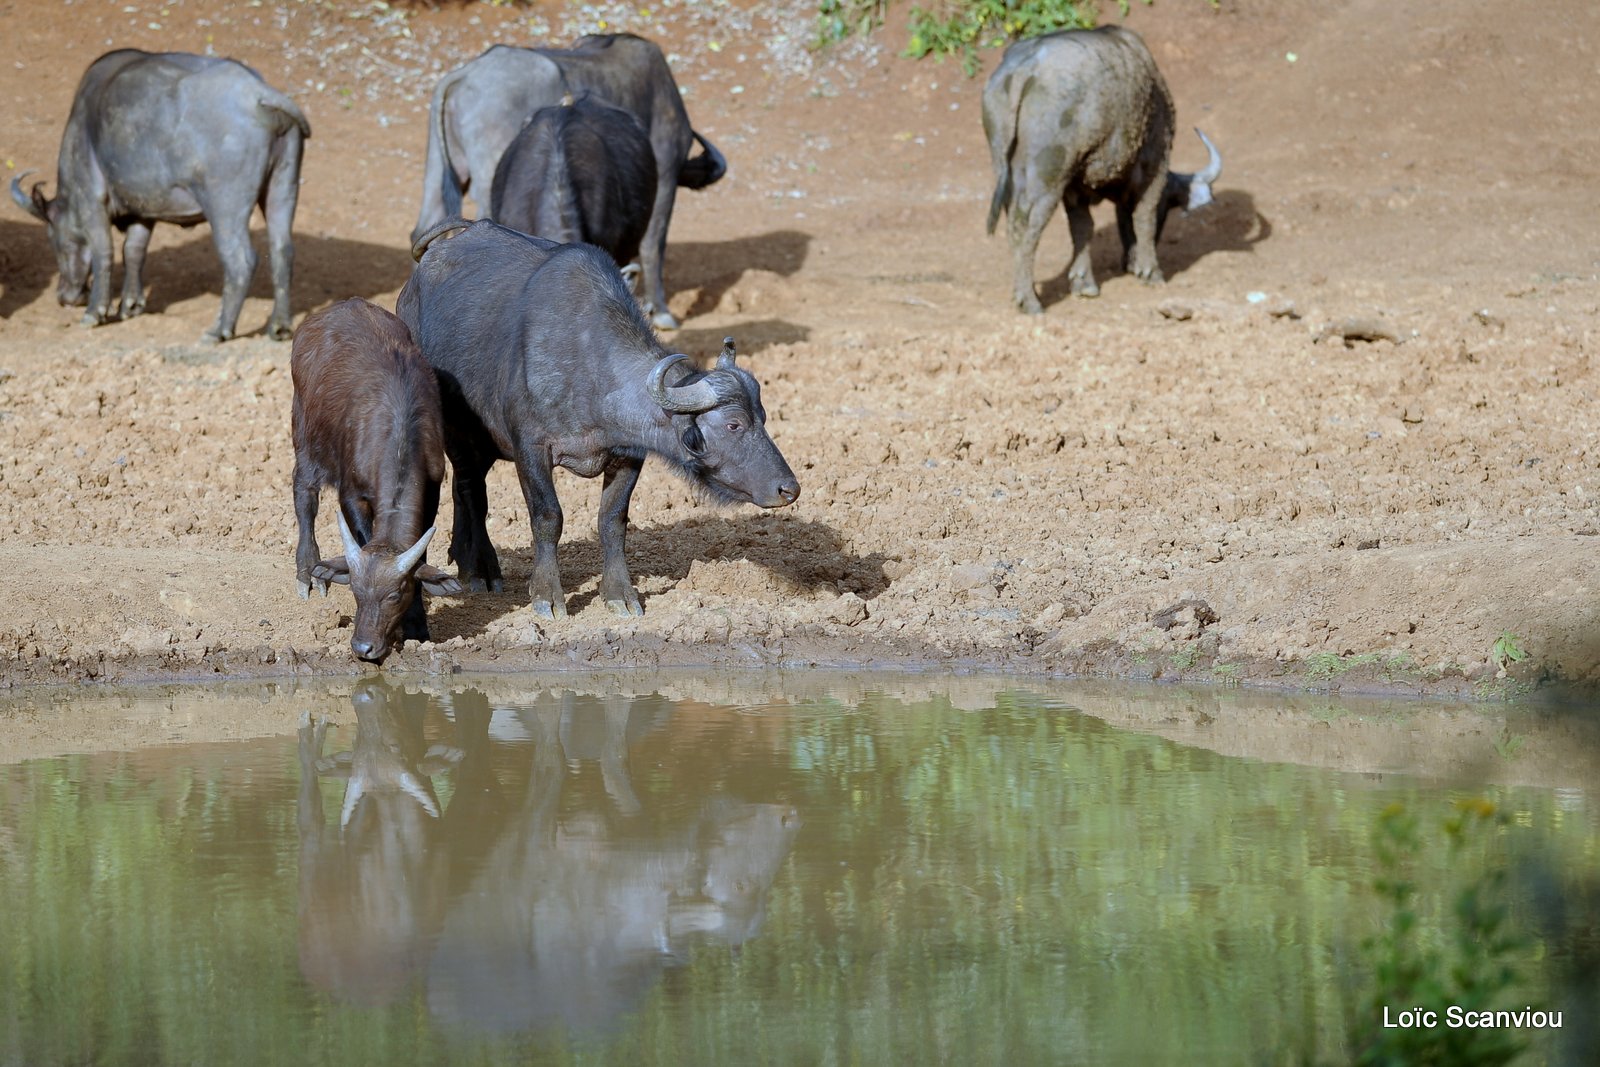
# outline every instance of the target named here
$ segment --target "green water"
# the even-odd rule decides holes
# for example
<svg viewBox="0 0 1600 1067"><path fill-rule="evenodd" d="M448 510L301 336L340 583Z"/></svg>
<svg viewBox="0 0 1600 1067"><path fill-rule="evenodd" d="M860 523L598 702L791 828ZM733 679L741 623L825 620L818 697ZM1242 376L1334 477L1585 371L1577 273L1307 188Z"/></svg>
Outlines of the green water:
<svg viewBox="0 0 1600 1067"><path fill-rule="evenodd" d="M737 704L583 693L506 679L406 693L383 684L260 696L282 712L283 737L37 759L0 767L0 1064L534 1064L1348 1063L1347 1021L1367 1008L1361 941L1381 924L1372 833L1380 811L1397 800L1435 826L1462 796L1487 796L1511 816L1503 829L1458 856L1427 832L1415 860L1424 937L1440 939L1453 889L1482 864L1514 864L1512 919L1528 936L1517 1005L1565 1011L1564 1031L1531 1033L1527 1063L1578 1061L1567 1042L1596 1005L1573 1000L1572 969L1600 951L1600 917L1580 903L1600 879L1600 811L1580 752L1567 743L1552 788L1337 769L1364 725L1325 702L1304 717L1310 746L1329 738L1324 768L1231 754L1113 725L1053 698L1003 687L964 710L939 697L912 704L860 685L837 697L813 679L804 697ZM1184 722L1193 708L1178 697L1169 717L1155 697L1138 712L1151 723ZM1501 770L1520 766L1509 734L1498 742ZM1553 898L1567 903L1559 932L1545 925Z"/></svg>

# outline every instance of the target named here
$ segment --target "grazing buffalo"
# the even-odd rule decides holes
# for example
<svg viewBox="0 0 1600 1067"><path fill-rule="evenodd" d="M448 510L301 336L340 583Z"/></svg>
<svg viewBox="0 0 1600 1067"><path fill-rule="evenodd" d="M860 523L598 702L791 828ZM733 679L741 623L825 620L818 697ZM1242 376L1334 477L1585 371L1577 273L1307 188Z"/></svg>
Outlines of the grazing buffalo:
<svg viewBox="0 0 1600 1067"><path fill-rule="evenodd" d="M257 262L248 223L258 203L266 214L275 302L266 333L276 341L290 338L291 227L296 206L303 141L310 136L310 125L295 104L240 62L203 56L122 49L108 53L92 63L78 86L59 152L57 197L46 199L38 182L25 194L20 175L10 185L15 202L46 224L60 270L58 297L62 305L88 304L83 323L97 326L112 317L113 227L126 232L120 317L131 318L145 309L142 269L153 225L161 221L189 227L208 220L225 271L221 313L203 339L214 342L231 338Z"/></svg>
<svg viewBox="0 0 1600 1067"><path fill-rule="evenodd" d="M667 307L662 273L667 234L678 186L701 189L722 178L727 164L713 144L692 129L677 85L658 45L630 34L584 36L568 49L528 49L497 45L443 77L435 88L431 105L422 204L412 243L441 221L460 214L463 192L475 188L481 214L501 156L535 111L559 104L565 94L587 92L634 115L647 135L654 156L657 179L649 204L649 224L640 251L645 311L659 327L672 328L678 323ZM690 159L689 152L698 140L703 153Z"/></svg>
<svg viewBox="0 0 1600 1067"><path fill-rule="evenodd" d="M492 218L510 228L563 243L582 241L605 249L622 268L637 257L651 214L651 203L657 184L655 158L643 129L630 113L588 97L538 111L503 154L494 175L491 202Z"/></svg>
<svg viewBox="0 0 1600 1067"><path fill-rule="evenodd" d="M380 662L399 639L429 639L422 589L437 596L461 592L456 579L423 561L434 527L444 466L439 390L434 376L402 321L362 299L351 299L308 316L296 332L291 357L293 384L294 502L299 529L296 566L300 594L307 597L314 581L325 595L329 581L350 586L357 605L351 647L360 659ZM314 532L320 489L331 485L338 495L343 557L322 560Z"/></svg>
<svg viewBox="0 0 1600 1067"><path fill-rule="evenodd" d="M567 615L555 555L564 520L551 475L558 465L586 478L604 474L599 534L604 560L599 594L618 615L643 614L623 556L629 501L646 454L658 455L715 498L773 508L791 504L801 492L797 480L765 429L759 384L735 363L731 337L712 371L698 372L661 346L609 256L591 245L550 243L484 220L469 224L454 219L425 234L412 249L419 261L396 306L440 378L455 508L451 552L463 581L478 589L500 589L502 573L487 531L486 473L498 459L515 462L535 538L535 559L529 589L534 610L548 617ZM445 241L435 238L462 226L465 231Z"/></svg>
<svg viewBox="0 0 1600 1067"><path fill-rule="evenodd" d="M1071 293L1082 296L1098 295L1089 253L1093 227L1089 206L1104 199L1114 201L1127 270L1146 281L1163 281L1155 250L1168 211L1174 206L1193 210L1211 202L1211 186L1221 174L1221 156L1201 132L1211 160L1205 170L1190 175L1168 171L1174 128L1174 106L1167 87L1143 41L1131 30L1113 26L1090 30L1060 31L1010 45L984 89L983 116L996 182L986 226L991 234L1002 210L1007 211L1013 259L1014 301L1023 311L1036 314L1042 309L1034 289L1033 264L1040 236L1058 203L1066 209L1074 252L1068 275Z"/></svg>

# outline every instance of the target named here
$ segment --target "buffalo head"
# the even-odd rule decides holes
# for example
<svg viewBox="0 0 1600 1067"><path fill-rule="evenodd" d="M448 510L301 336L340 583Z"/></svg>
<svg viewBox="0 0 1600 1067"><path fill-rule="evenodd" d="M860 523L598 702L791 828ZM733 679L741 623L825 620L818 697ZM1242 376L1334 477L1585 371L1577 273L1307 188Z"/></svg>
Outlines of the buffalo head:
<svg viewBox="0 0 1600 1067"><path fill-rule="evenodd" d="M648 376L649 397L671 416L684 453L677 458L689 475L716 498L727 502L746 501L767 509L791 505L801 493L798 481L765 429L766 413L761 403L759 384L751 374L735 365L735 345L732 337L728 338L712 371L691 373L674 386L664 385L665 374L676 364L689 358L677 353L660 360Z"/></svg>
<svg viewBox="0 0 1600 1067"><path fill-rule="evenodd" d="M1222 160L1219 151L1207 136L1196 127L1195 131L1208 150L1208 164L1202 170L1192 173L1169 172L1164 196L1159 210L1158 223L1158 233L1163 226L1168 211L1175 207L1187 212L1207 206L1213 201L1212 187L1221 174Z"/></svg>
<svg viewBox="0 0 1600 1067"><path fill-rule="evenodd" d="M423 592L441 596L459 594L463 589L457 580L442 570L421 562L436 528L429 527L413 545L403 548L371 542L361 546L352 534L341 510L337 517L345 554L343 559L326 559L317 564L312 573L320 580L349 585L357 605L351 647L357 658L380 663L401 639L402 621L414 598Z"/></svg>
<svg viewBox="0 0 1600 1067"><path fill-rule="evenodd" d="M35 172L29 170L17 175L10 185L14 201L24 210L44 223L58 264L58 302L65 307L86 305L91 271L91 251L87 239L65 208L65 198L59 194L55 199L47 198L43 192L44 181L35 182L27 193L22 188L22 179Z"/></svg>

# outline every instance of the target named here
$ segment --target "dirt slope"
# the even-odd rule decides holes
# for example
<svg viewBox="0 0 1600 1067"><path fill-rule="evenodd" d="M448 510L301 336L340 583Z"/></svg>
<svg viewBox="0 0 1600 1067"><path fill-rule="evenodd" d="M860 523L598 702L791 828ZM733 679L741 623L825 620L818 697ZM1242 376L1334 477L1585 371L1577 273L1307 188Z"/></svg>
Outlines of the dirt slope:
<svg viewBox="0 0 1600 1067"><path fill-rule="evenodd" d="M1110 215L1097 216L1098 301L1065 298L1065 225L1048 230L1038 266L1047 314L1028 320L1008 310L1008 249L981 225L991 186L975 81L947 65L896 59L893 35L822 57L805 51L805 5L594 6L572 15L477 5L394 11L340 0L326 4L0 3L0 37L14 45L0 71L0 159L49 177L75 80L91 58L114 44L216 51L243 58L302 103L313 124L297 226L296 314L354 294L391 305L410 268L404 245L418 202L427 93L439 73L493 42L562 42L605 21L664 41L695 122L731 159L725 181L679 200L667 273L680 349L707 358L730 332L763 384L772 433L803 479L802 501L781 513L711 509L653 464L635 497L629 555L648 615L619 622L596 603L595 484L564 476L563 578L575 617L557 624L532 618L523 590L436 603L433 643L398 653L389 668L420 671L607 663L955 663L1025 670L1502 694L1546 678L1600 682L1593 359L1600 322L1600 232L1591 177L1600 170L1600 12L1582 0L1552 0L1532 20L1489 22L1478 2L1296 4L1163 0L1130 13L1169 77L1183 124L1205 127L1227 160L1213 208L1171 222L1160 253L1169 284L1153 289L1121 275ZM147 269L150 314L90 331L54 302L54 270L42 228L8 202L0 211L0 670L5 681L357 670L348 653L349 593L307 603L292 595L288 348L254 335L211 350L195 343L216 312L221 276L206 230L158 229ZM513 580L527 575L529 529L509 468L492 478L493 532ZM1397 339L1346 344L1329 329L1352 320L1374 321ZM263 269L240 325L258 332L269 310ZM1175 165L1203 162L1199 141L1181 135Z"/></svg>

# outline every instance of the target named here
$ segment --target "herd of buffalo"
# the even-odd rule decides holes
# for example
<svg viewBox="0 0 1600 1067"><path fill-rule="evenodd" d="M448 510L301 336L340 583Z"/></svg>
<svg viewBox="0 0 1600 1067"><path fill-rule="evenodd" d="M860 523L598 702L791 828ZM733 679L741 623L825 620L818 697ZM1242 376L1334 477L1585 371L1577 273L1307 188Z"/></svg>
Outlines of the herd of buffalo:
<svg viewBox="0 0 1600 1067"><path fill-rule="evenodd" d="M555 555L564 522L552 470L604 477L599 532L603 556L600 597L618 615L643 613L623 554L629 501L646 455L659 456L716 499L779 508L797 500L801 486L769 435L757 379L736 364L732 337L709 372L664 347L655 331L679 325L667 306L662 264L677 188L704 189L726 173L725 157L693 128L661 48L633 34L585 36L567 49L496 46L441 78L431 98L422 203L411 246L417 264L392 313L356 298L313 312L291 331L292 225L309 122L296 105L237 60L120 49L92 62L77 89L60 148L55 198L12 180L13 200L45 224L58 262L60 303L87 306L83 321L94 326L112 319L113 229L125 232L121 318L144 310L142 267L154 223L209 224L224 270L221 313L204 340L231 339L257 263L248 224L258 204L265 214L275 296L267 336L292 339L296 572L300 594L348 583L356 599L352 651L378 662L401 640L428 638L422 595L501 589L501 566L487 533L486 473L498 459L513 461L530 516L536 551L528 589L534 610L549 618L567 614ZM1148 49L1134 32L1118 27L1054 33L1013 43L985 87L982 112L996 178L987 227L1007 213L1017 306L1038 314L1032 262L1046 221L1064 205L1075 251L1067 274L1073 294L1096 295L1089 251L1092 203L1112 200L1129 273L1160 282L1155 246L1169 209L1207 205L1222 159L1202 133L1211 162L1194 175L1170 171L1175 105ZM448 456L455 518L449 550L458 578L425 563ZM312 531L323 486L338 493L342 555L323 559ZM468 223L460 214L469 191L484 218Z"/></svg>

